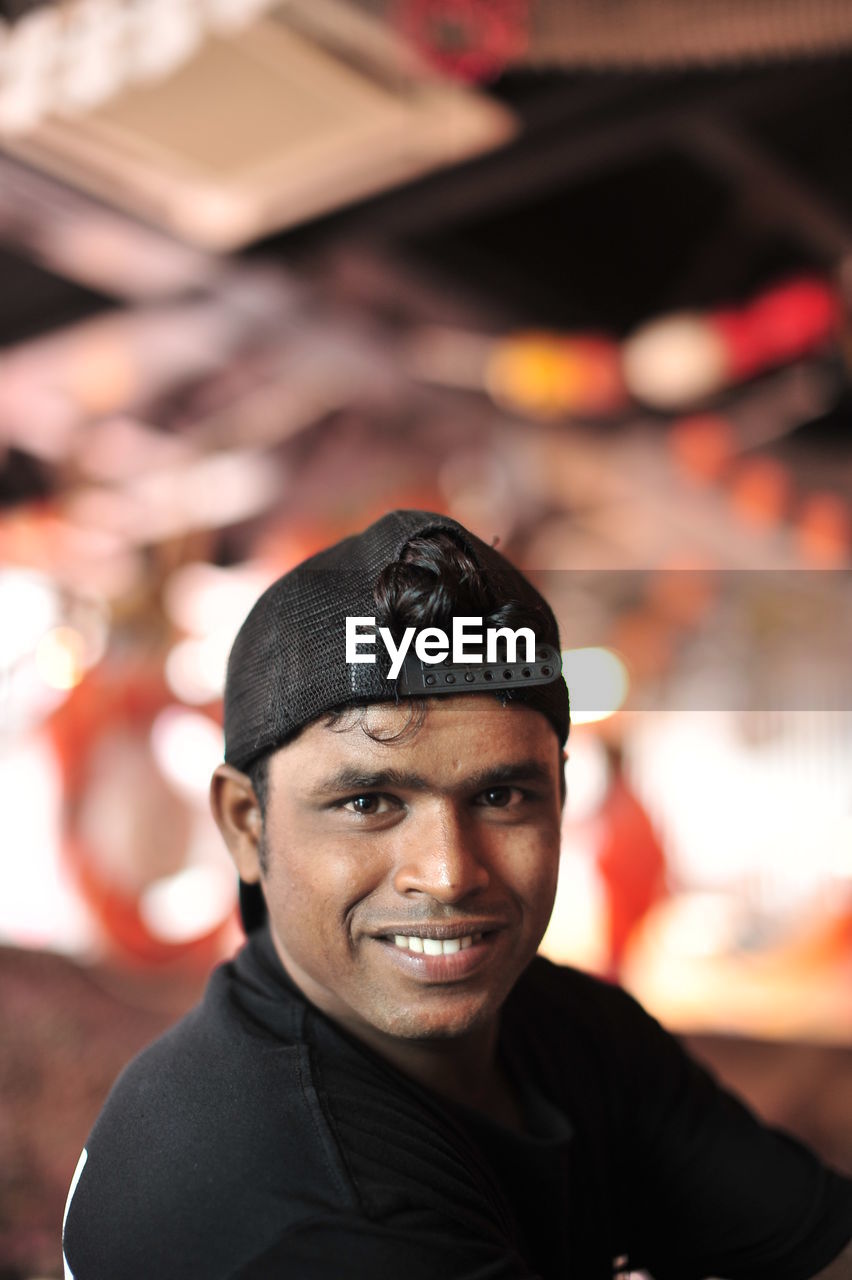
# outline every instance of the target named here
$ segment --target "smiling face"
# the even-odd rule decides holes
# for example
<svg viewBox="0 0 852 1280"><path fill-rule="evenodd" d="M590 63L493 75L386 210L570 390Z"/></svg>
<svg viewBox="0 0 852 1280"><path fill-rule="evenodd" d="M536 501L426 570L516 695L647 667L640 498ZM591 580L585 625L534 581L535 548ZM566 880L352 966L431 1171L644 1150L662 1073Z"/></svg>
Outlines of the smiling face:
<svg viewBox="0 0 852 1280"><path fill-rule="evenodd" d="M318 1007L379 1050L387 1038L429 1039L458 1037L489 1026L514 983L536 951L552 910L558 868L561 759L555 732L543 715L523 705L503 707L489 694L430 701L423 727L395 741L374 742L357 721L332 728L317 721L271 757L265 831L267 866L262 879L274 941L289 975ZM382 704L368 709L370 733L386 738L405 726L408 709ZM259 861L244 853L238 864L243 878L259 879Z"/></svg>

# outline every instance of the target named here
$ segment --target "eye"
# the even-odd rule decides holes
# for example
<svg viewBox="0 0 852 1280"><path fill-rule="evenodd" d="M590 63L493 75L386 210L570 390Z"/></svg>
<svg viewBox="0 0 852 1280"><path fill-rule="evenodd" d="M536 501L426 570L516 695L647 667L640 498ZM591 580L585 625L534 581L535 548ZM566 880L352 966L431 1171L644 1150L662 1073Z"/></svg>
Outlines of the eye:
<svg viewBox="0 0 852 1280"><path fill-rule="evenodd" d="M496 786L487 789L477 797L477 802L486 807L499 808L514 807L524 800L525 794L520 788L508 786Z"/></svg>
<svg viewBox="0 0 852 1280"><path fill-rule="evenodd" d="M341 807L345 810L361 816L372 816L388 812L392 806L389 798L378 794L365 794L352 797L343 803Z"/></svg>

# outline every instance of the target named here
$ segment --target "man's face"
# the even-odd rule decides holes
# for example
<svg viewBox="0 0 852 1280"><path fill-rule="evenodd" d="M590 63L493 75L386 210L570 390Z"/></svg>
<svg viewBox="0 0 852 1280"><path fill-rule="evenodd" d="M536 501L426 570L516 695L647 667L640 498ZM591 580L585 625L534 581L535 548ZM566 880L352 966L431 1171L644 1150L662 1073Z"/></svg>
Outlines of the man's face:
<svg viewBox="0 0 852 1280"><path fill-rule="evenodd" d="M536 950L551 913L557 880L561 799L561 758L554 730L540 713L521 705L503 707L489 694L430 700L423 726L398 741L376 742L358 722L329 727L317 721L271 757L265 833L268 861L263 883L275 944L289 974L314 1003L361 1038L380 1048L384 1038L452 1038L491 1025L504 999ZM406 725L408 709L384 704L369 708L367 722L370 732L386 738Z"/></svg>

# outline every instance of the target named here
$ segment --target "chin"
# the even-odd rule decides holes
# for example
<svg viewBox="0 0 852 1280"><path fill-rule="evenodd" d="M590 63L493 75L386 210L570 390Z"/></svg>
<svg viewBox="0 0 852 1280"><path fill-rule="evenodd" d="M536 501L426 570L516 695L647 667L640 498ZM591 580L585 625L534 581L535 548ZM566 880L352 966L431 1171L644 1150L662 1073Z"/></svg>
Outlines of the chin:
<svg viewBox="0 0 852 1280"><path fill-rule="evenodd" d="M491 1022L500 1004L493 1008L489 1003L478 1002L463 1008L426 1010L410 1008L401 1009L379 1025L381 1030L387 1034L402 1039L431 1041L456 1039L481 1029Z"/></svg>

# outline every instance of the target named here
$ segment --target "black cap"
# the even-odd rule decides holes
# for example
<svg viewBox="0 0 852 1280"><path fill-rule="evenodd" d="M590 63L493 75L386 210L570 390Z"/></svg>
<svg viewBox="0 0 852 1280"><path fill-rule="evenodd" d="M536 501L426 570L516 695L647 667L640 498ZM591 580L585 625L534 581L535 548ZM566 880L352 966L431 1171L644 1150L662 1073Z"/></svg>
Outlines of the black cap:
<svg viewBox="0 0 852 1280"><path fill-rule="evenodd" d="M498 680L494 691L538 709L548 718L564 745L570 726L568 692L559 672L559 632L552 610L537 590L502 555L450 518L425 511L392 511L366 529L313 556L277 580L258 599L240 629L229 656L224 699L225 760L243 772L262 755L284 744L295 732L323 714L345 706L397 700L415 691L403 680L391 680L379 645L375 664L346 662L345 618L376 615L374 592L378 577L389 564L398 561L410 539L442 530L453 534L480 568L498 605L516 601L542 620L536 628L536 641L546 659L535 671L526 670L526 688L510 677ZM247 930L264 917L258 887L241 885L241 909ZM452 692L483 692L480 678L454 682Z"/></svg>

